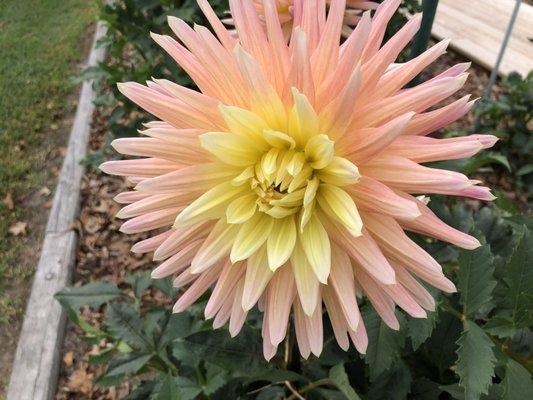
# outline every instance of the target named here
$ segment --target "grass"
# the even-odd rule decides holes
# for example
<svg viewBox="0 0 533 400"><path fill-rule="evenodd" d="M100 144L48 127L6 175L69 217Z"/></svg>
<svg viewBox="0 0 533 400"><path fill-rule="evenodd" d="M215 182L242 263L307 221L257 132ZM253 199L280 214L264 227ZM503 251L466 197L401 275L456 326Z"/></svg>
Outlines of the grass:
<svg viewBox="0 0 533 400"><path fill-rule="evenodd" d="M13 292L23 281L27 282L33 271L20 258L36 252L35 243L31 243L27 237L10 235L9 228L17 222L26 221L30 232L39 230L31 223L45 210L32 208L29 198L51 178L46 163L51 151L64 136L61 132L61 121L65 114L73 109L72 101L67 100L74 90L71 80L77 64L83 57L85 33L89 24L95 19L97 6L93 0L0 0L0 101L0 316L0 325L20 315L22 299L13 298Z"/></svg>

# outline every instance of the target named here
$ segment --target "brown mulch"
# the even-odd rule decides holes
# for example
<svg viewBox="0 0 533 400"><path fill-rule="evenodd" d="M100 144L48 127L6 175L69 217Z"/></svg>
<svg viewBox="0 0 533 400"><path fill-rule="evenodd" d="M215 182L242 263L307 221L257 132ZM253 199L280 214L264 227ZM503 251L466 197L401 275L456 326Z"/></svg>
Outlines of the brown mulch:
<svg viewBox="0 0 533 400"><path fill-rule="evenodd" d="M92 171L86 174L83 181L81 214L77 226L79 238L74 284L79 285L105 278L123 288L127 274L152 267L150 256L135 255L129 251L134 243L147 237L147 235L127 235L118 231L122 221L113 217L120 208L113 200L113 196L127 189L127 185L122 178L113 177ZM56 400L113 400L121 398L130 391L131 382L126 382L118 388L99 388L94 383L97 377L106 370L104 366L93 366L88 363L89 355L94 355L106 348L107 343L103 342L95 346L91 346L80 339L83 334L81 330L69 324L62 352L62 362ZM458 98L470 92L474 98L480 96L488 80L488 72L476 66L472 66L467 84L454 98ZM93 122L90 145L92 151L99 150L105 143L107 114L98 109ZM424 73L423 79L436 74L459 62L467 62L467 60L451 52L442 57ZM99 327L103 325L104 313L86 308L82 311L83 318L93 325ZM474 119L469 115L453 125L453 129L466 129L472 125ZM158 302L170 302L171 299L160 298Z"/></svg>

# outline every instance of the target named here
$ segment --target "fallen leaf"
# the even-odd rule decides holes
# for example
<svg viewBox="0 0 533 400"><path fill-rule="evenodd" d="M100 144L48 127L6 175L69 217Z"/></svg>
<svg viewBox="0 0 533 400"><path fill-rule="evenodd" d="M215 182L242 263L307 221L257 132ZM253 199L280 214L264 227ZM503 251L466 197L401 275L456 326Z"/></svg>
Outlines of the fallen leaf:
<svg viewBox="0 0 533 400"><path fill-rule="evenodd" d="M79 367L70 377L67 384L68 388L73 391L78 392L85 394L91 393L93 386L93 374L87 372L87 364L81 363Z"/></svg>
<svg viewBox="0 0 533 400"><path fill-rule="evenodd" d="M45 186L40 189L38 193L42 196L46 196L50 195L51 191L48 187Z"/></svg>
<svg viewBox="0 0 533 400"><path fill-rule="evenodd" d="M74 358L74 354L71 350L64 355L63 360L65 364L67 367L71 367L73 364Z"/></svg>
<svg viewBox="0 0 533 400"><path fill-rule="evenodd" d="M8 231L14 236L18 236L27 234L26 233L27 224L26 222L18 221L10 227Z"/></svg>
<svg viewBox="0 0 533 400"><path fill-rule="evenodd" d="M11 210L14 208L14 204L11 192L8 192L5 197L2 201L5 206L10 210Z"/></svg>

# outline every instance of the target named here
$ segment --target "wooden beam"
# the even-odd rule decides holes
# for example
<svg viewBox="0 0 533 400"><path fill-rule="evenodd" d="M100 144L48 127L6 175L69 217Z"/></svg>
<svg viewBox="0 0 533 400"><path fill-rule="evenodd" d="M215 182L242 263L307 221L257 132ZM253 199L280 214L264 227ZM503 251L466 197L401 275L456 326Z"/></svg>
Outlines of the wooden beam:
<svg viewBox="0 0 533 400"><path fill-rule="evenodd" d="M439 39L451 38L450 47L491 71L494 66L515 4L515 0L440 0L432 32L433 36ZM511 71L516 71L525 76L533 69L533 30L532 26L533 16L533 6L526 3L522 4L500 68L500 75L507 76Z"/></svg>

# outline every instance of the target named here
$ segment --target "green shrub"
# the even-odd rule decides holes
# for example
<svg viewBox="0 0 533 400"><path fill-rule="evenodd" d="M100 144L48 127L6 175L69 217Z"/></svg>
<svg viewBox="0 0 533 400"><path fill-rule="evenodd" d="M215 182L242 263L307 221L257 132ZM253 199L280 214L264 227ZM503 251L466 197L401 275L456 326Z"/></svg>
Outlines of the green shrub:
<svg viewBox="0 0 533 400"><path fill-rule="evenodd" d="M496 98L482 101L477 110L477 116L479 120L479 131L492 134L500 138L500 140L494 149L508 160L510 169L516 183L521 189L528 188L531 192L533 183L533 136L532 132L533 126L533 72L531 72L524 78L517 73L511 73L501 84L501 92Z"/></svg>
<svg viewBox="0 0 533 400"><path fill-rule="evenodd" d="M425 319L412 319L397 311L402 327L398 333L387 327L365 301L360 304L369 337L367 355L360 355L352 348L347 353L337 348L328 319L324 319L324 350L320 358L300 359L297 351L293 352L288 363L285 357L286 345L291 349L291 341L281 345L276 357L268 364L263 359L259 312L251 313L243 330L236 338L231 338L226 329L212 330L210 322L202 321L206 297L184 313L172 314L168 307L162 308L141 300L142 293L155 287L169 296L177 295L167 280L151 281L148 270L129 277L127 287L120 289L104 280L79 287L67 287L55 296L68 311L71 320L85 331L84 341L95 345L105 340L107 347L89 358L90 364L107 365L106 372L97 379L97 384L104 387L116 385L126 378L133 379L135 389L126 399L296 399L287 384L309 399L365 399L370 400L399 399L487 399L524 400L533 394L530 328L533 321L533 271L528 264L533 257L532 220L525 217L504 217L496 208L486 207L474 213L459 204L449 208L435 198L431 207L447 222L463 230L469 230L485 244L475 251L466 251L435 241L423 241L423 245L443 266L448 276L457 284L459 292L453 295L437 294L437 310ZM96 328L86 323L77 312L84 303L99 311L105 305L106 319L104 328ZM288 335L294 340L294 331Z"/></svg>

